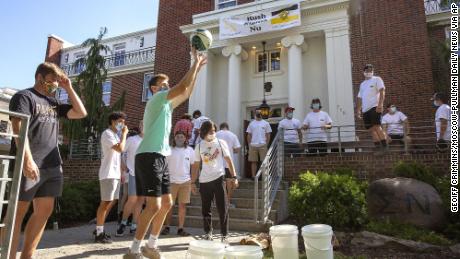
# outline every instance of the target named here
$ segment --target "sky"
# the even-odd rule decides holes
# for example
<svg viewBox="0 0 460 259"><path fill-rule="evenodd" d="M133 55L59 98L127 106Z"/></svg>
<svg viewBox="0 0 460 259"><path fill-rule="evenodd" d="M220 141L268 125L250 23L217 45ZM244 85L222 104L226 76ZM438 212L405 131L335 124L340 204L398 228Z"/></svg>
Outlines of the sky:
<svg viewBox="0 0 460 259"><path fill-rule="evenodd" d="M77 1L59 0L1 0L0 5L0 87L9 87L19 89L31 87L34 83L34 76L37 65L45 60L48 35L53 34L73 44L80 44L88 38L97 37L100 27L108 27L107 38L149 28L156 27L159 0L81 0Z"/></svg>

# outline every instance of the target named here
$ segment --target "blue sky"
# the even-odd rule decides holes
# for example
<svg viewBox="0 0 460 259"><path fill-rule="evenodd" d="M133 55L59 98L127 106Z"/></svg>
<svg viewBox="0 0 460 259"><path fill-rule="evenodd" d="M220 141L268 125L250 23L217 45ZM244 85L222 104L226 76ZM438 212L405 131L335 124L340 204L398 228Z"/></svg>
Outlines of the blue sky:
<svg viewBox="0 0 460 259"><path fill-rule="evenodd" d="M77 1L57 0L5 0L0 2L0 87L12 87L18 89L23 89L33 85L36 66L43 61L46 51L48 34L54 34L73 44L79 44L88 38L97 36L100 27L104 26L108 28L108 37L119 35L156 26L159 0L112 0L108 1L98 0L81 0Z"/></svg>

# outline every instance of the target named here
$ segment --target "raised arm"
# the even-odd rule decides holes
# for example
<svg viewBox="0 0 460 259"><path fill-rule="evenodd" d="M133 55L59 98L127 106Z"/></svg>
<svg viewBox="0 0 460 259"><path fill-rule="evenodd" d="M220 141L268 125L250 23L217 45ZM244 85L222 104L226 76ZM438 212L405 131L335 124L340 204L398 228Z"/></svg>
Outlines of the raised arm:
<svg viewBox="0 0 460 259"><path fill-rule="evenodd" d="M61 77L59 84L66 91L68 95L72 105L72 109L68 111L67 116L68 119L81 119L87 116L87 112L81 100L76 93L72 86L71 82L69 78L65 76Z"/></svg>
<svg viewBox="0 0 460 259"><path fill-rule="evenodd" d="M194 58L194 62L192 66L179 83L169 91L167 99L171 101L173 108L175 108L187 100L191 95L193 91L198 73L203 66L207 63L207 58L203 55L198 53L195 48L192 47L192 53Z"/></svg>

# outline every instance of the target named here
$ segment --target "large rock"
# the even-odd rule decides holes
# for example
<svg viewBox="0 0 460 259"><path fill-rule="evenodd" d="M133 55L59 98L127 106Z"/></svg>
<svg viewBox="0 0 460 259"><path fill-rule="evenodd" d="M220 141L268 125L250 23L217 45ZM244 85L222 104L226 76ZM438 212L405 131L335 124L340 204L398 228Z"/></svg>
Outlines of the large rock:
<svg viewBox="0 0 460 259"><path fill-rule="evenodd" d="M356 233L351 241L351 245L356 246L368 248L376 248L385 247L389 248L391 247L395 248L395 247L399 248L403 250L407 250L415 252L439 251L443 249L442 247L421 242L414 241L410 240L406 240L388 236L366 231L362 231L364 232Z"/></svg>
<svg viewBox="0 0 460 259"><path fill-rule="evenodd" d="M403 223L407 223L430 229L437 229L442 227L444 219L444 212L441 198L437 191L430 185L414 179L397 177L399 178L387 178L378 180L371 183L368 189L367 200L369 215L374 218L381 219L388 219Z"/></svg>

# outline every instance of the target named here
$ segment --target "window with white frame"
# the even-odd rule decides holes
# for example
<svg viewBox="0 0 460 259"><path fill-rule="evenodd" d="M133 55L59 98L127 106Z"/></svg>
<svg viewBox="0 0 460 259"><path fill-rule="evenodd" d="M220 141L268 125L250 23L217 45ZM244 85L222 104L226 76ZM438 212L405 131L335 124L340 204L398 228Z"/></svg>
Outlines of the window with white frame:
<svg viewBox="0 0 460 259"><path fill-rule="evenodd" d="M256 72L258 73L267 72L280 71L281 69L281 53L279 49L275 49L277 50L271 50L264 53L260 52L256 54Z"/></svg>
<svg viewBox="0 0 460 259"><path fill-rule="evenodd" d="M150 90L149 83L149 82L153 76L153 73L146 73L145 75L144 73L143 88L142 101L145 102L147 102L152 96L152 94Z"/></svg>
<svg viewBox="0 0 460 259"><path fill-rule="evenodd" d="M74 64L74 74L79 74L84 71L85 67L85 62L84 64L83 59L85 56L85 52L83 51L81 52L75 53L74 56L75 63Z"/></svg>
<svg viewBox="0 0 460 259"><path fill-rule="evenodd" d="M109 106L110 105L111 91L112 87L112 83L111 81L107 81L102 84L102 101L104 102L105 106Z"/></svg>
<svg viewBox="0 0 460 259"><path fill-rule="evenodd" d="M62 88L58 88L56 95L56 97L60 102L64 104L68 104L68 93Z"/></svg>
<svg viewBox="0 0 460 259"><path fill-rule="evenodd" d="M126 44L124 43L118 43L120 44L115 44L113 47L115 58L114 62L114 66L120 66L124 65L125 61L125 54Z"/></svg>
<svg viewBox="0 0 460 259"><path fill-rule="evenodd" d="M237 4L237 0L217 0L215 1L216 5L216 9L221 9L229 7L236 6Z"/></svg>

